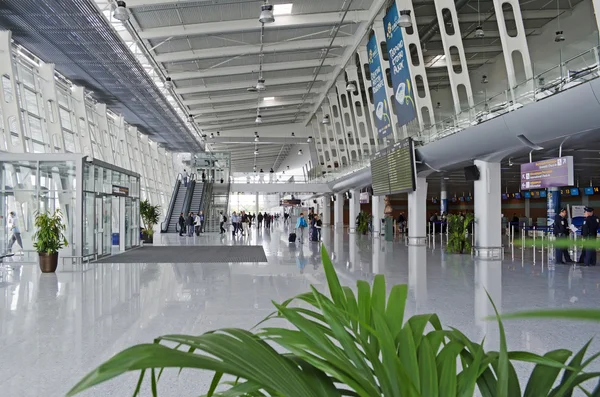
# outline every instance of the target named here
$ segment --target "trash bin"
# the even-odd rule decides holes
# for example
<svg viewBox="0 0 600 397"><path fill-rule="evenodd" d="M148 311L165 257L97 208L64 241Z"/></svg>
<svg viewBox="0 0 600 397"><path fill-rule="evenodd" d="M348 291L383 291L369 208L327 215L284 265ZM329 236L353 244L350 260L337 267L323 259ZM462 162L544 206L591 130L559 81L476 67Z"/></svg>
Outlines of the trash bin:
<svg viewBox="0 0 600 397"><path fill-rule="evenodd" d="M114 246L118 246L119 244L119 233L112 233L112 245Z"/></svg>

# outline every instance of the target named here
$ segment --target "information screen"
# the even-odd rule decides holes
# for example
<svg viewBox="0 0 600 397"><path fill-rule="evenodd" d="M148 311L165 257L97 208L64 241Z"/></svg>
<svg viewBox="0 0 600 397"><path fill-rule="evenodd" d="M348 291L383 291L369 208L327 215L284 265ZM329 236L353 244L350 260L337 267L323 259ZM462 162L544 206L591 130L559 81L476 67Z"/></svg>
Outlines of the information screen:
<svg viewBox="0 0 600 397"><path fill-rule="evenodd" d="M388 154L388 159L390 170L390 194L411 192L415 190L415 184L414 171L415 173L413 154L413 144L412 140L408 139L397 143L391 148Z"/></svg>
<svg viewBox="0 0 600 397"><path fill-rule="evenodd" d="M390 193L389 166L388 161L387 152L383 151L375 155L375 156L371 161L372 187L373 191L373 195L385 195Z"/></svg>
<svg viewBox="0 0 600 397"><path fill-rule="evenodd" d="M409 138L397 143L391 147L384 149L379 152L372 158L371 163L372 186L374 195L382 195L411 192L415 190L416 174L416 170L414 156L414 142Z"/></svg>

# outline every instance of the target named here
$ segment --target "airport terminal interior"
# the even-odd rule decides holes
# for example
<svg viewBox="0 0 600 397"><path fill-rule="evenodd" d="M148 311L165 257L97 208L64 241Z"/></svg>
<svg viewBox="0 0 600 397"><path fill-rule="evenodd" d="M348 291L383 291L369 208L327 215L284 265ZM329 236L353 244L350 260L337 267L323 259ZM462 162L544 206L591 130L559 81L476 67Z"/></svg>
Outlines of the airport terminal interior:
<svg viewBox="0 0 600 397"><path fill-rule="evenodd" d="M600 201L600 0L3 0L0 7L0 393L7 397L67 396L199 396L304 396L600 396L599 330L600 312L600 266L596 266ZM436 313L444 333L435 324L407 321L410 316ZM538 313L498 324L495 311L501 316L526 311ZM225 338L225 329L243 329L255 335ZM302 303L275 307L293 297L313 292ZM390 297L388 306L374 295L378 287ZM373 298L365 297L365 285L373 286ZM336 277L346 293L336 294ZM161 335L184 335L159 342Z"/></svg>

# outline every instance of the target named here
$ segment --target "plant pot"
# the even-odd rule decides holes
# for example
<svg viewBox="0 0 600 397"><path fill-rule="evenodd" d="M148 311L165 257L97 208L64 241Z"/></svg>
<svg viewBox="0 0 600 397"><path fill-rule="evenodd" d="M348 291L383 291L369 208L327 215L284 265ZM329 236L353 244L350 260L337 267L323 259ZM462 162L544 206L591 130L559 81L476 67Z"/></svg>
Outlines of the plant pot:
<svg viewBox="0 0 600 397"><path fill-rule="evenodd" d="M153 235L145 234L147 233L142 233L142 241L146 244L153 244Z"/></svg>
<svg viewBox="0 0 600 397"><path fill-rule="evenodd" d="M56 271L58 264L58 253L39 253L39 265L42 273L53 273Z"/></svg>

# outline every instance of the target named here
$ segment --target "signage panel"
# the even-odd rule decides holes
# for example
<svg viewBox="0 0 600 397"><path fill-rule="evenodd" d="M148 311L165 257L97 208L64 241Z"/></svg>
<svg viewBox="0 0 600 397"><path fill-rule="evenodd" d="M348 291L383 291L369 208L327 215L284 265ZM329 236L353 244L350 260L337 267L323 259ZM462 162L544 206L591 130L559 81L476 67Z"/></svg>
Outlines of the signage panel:
<svg viewBox="0 0 600 397"><path fill-rule="evenodd" d="M375 35L372 35L368 42L367 47L369 66L373 95L375 113L374 118L378 135L380 138L385 137L392 132L392 124L389 106L387 100L387 95L385 87L385 78L379 55L379 46Z"/></svg>
<svg viewBox="0 0 600 397"><path fill-rule="evenodd" d="M118 196L129 196L129 188L115 185L112 185L112 194Z"/></svg>
<svg viewBox="0 0 600 397"><path fill-rule="evenodd" d="M390 194L411 192L415 190L416 177L415 173L416 169L414 162L414 144L411 138L409 138L396 143L389 149L388 156L390 187Z"/></svg>
<svg viewBox="0 0 600 397"><path fill-rule="evenodd" d="M522 190L540 189L552 187L556 187L569 186L574 184L574 179L573 156L567 156L565 157L555 158L521 165L521 186Z"/></svg>
<svg viewBox="0 0 600 397"><path fill-rule="evenodd" d="M300 206L301 204L301 200L299 199L283 199L281 200L280 201L280 206Z"/></svg>
<svg viewBox="0 0 600 397"><path fill-rule="evenodd" d="M361 191L359 200L360 204L368 204L370 201L370 196L368 192L362 192Z"/></svg>
<svg viewBox="0 0 600 397"><path fill-rule="evenodd" d="M409 67L406 56L406 48L404 44L402 29L399 25L399 15L396 4L394 1L383 19L390 65L391 78L394 91L394 98L393 102L398 119L398 125L403 126L416 118L416 111L413 92L412 81Z"/></svg>
<svg viewBox="0 0 600 397"><path fill-rule="evenodd" d="M373 194L378 196L383 195L389 194L390 190L390 184L389 175L390 171L388 162L387 151L385 148L384 150L376 154L371 161L371 166L372 184Z"/></svg>

